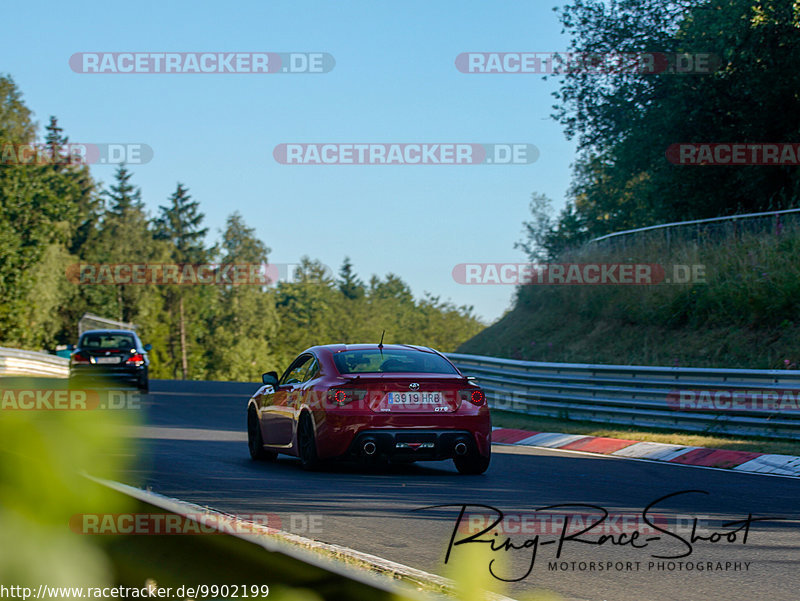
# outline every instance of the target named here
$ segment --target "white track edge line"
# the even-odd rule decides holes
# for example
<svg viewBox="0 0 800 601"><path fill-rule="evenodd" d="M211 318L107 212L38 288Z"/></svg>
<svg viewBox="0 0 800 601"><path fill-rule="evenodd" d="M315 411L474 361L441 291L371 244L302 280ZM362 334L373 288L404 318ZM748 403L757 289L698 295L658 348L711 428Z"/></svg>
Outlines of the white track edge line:
<svg viewBox="0 0 800 601"><path fill-rule="evenodd" d="M797 479L799 476L739 470L731 468L724 468L677 463L644 458L622 456L610 454L611 455L568 449L561 449L549 447L540 447L532 445L518 445L514 443L510 443L492 442L492 445L498 445L558 452L576 454L591 457L603 457L621 460L630 460L655 464L711 470L737 474L742 474Z"/></svg>

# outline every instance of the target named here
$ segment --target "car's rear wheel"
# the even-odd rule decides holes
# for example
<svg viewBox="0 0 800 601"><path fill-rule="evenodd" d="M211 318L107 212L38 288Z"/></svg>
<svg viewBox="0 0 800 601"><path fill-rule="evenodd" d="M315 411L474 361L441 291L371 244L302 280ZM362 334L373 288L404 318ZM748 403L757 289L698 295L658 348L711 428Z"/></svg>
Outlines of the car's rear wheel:
<svg viewBox="0 0 800 601"><path fill-rule="evenodd" d="M303 413L299 422L297 435L298 447L298 454L303 468L307 470L315 470L319 465L319 461L317 453L315 437L310 415L307 413Z"/></svg>
<svg viewBox="0 0 800 601"><path fill-rule="evenodd" d="M454 457L454 463L459 473L470 475L478 475L483 473L487 470L490 463L490 457L476 454L471 454L467 455Z"/></svg>
<svg viewBox="0 0 800 601"><path fill-rule="evenodd" d="M251 408L248 411L247 428L248 432L248 446L251 458L257 461L270 461L275 460L277 456L277 452L273 451L265 450L263 444L263 440L257 414L255 410Z"/></svg>
<svg viewBox="0 0 800 601"><path fill-rule="evenodd" d="M143 394L149 394L149 378L145 375L139 379L138 385L139 391Z"/></svg>

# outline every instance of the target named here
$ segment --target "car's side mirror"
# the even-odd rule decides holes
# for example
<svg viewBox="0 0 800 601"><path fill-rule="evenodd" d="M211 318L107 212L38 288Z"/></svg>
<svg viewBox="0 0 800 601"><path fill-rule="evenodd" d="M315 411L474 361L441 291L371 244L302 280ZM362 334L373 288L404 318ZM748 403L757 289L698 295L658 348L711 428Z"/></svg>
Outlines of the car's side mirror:
<svg viewBox="0 0 800 601"><path fill-rule="evenodd" d="M263 384L275 387L279 386L278 385L278 375L276 371L271 371L266 373L262 374L262 380Z"/></svg>
<svg viewBox="0 0 800 601"><path fill-rule="evenodd" d="M152 344L145 344L144 347L143 347L146 352L148 352L152 350Z"/></svg>

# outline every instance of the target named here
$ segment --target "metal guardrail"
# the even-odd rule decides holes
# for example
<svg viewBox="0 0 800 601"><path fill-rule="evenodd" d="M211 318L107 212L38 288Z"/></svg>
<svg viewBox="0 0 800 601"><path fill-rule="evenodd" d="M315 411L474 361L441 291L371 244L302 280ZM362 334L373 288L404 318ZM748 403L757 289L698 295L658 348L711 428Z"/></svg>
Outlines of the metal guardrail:
<svg viewBox="0 0 800 601"><path fill-rule="evenodd" d="M64 378L68 376L69 359L45 353L0 347L0 376L39 376Z"/></svg>
<svg viewBox="0 0 800 601"><path fill-rule="evenodd" d="M544 417L674 430L795 439L800 439L800 410L785 408L769 412L757 407L717 410L708 407L682 411L670 406L669 397L679 395L681 391L694 391L777 394L779 399L789 390L795 408L800 404L800 370L758 370L580 364L532 362L462 354L447 354L464 374L476 377L486 393L490 408ZM0 347L0 376L24 375L58 377L68 377L68 359L48 354Z"/></svg>
<svg viewBox="0 0 800 601"><path fill-rule="evenodd" d="M791 392L796 408L800 391L800 370L759 370L603 365L533 362L460 354L447 354L464 375L474 376L486 393L490 408L545 417L674 430L793 439L800 439L800 411L789 408L767 412L757 407L717 410L707 407L682 411L670 406L668 399L678 397L681 391L706 392L726 391L740 394L765 392L783 399L786 391Z"/></svg>
<svg viewBox="0 0 800 601"><path fill-rule="evenodd" d="M706 224L767 217L775 217L788 214L800 213L800 209L788 209L783 210L755 213L741 214L697 220L692 220L680 222L675 222L644 227L612 233L592 239L590 243L597 242L608 239L642 232L686 226Z"/></svg>
<svg viewBox="0 0 800 601"><path fill-rule="evenodd" d="M628 230L620 231L594 238L586 242L584 249L621 247L626 248L629 242L634 245L646 241L650 243L659 241L668 244L691 240L697 243L729 236L737 237L745 233L767 233L779 235L790 225L797 226L800 216L800 208L757 213L739 214L712 218L660 224Z"/></svg>

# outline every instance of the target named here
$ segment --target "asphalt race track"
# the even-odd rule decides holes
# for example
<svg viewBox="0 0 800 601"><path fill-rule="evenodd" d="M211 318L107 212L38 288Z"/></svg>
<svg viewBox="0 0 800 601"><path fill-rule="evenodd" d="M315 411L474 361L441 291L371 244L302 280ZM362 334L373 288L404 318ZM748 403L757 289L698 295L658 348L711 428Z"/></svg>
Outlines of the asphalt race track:
<svg viewBox="0 0 800 601"><path fill-rule="evenodd" d="M298 460L286 457L274 463L253 463L248 456L245 431L245 402L257 384L152 381L149 398L143 404L145 426L133 432L143 442L137 466L123 475L127 483L234 514L276 513L283 529L325 542L334 543L437 574L445 574L444 557L462 504L480 504L496 508L513 517L506 522L511 540L519 547L539 534L537 557L529 575L498 590L516 598L538 589L549 589L567 598L618 601L798 600L800 553L800 480L572 453L494 445L492 464L484 476L460 476L450 462L394 466L379 470L344 464L313 473L301 471ZM535 517L534 509L563 503L589 504L629 516L627 541L635 545L597 544L598 538L583 537L594 545L566 539L556 569L551 571L561 527ZM675 537L648 530L637 539L631 532L649 527L640 518L646 506L662 497L688 489L709 492L683 494L661 502L648 513L657 524L668 523L688 541L692 518L699 517L702 528L696 532L711 539L714 532L726 534L740 527L735 540L696 541L689 556L678 559L655 559L651 555L678 556L690 546ZM511 580L523 577L531 564L533 541L526 548L493 553L499 559L504 555L514 559L495 568L497 575ZM722 523L744 521L748 515L783 519L752 523L743 545L744 523L723 528ZM449 564L458 564L469 544L453 548ZM599 509L575 508L579 513L597 515ZM453 504L453 507L415 511L426 506ZM470 545L487 550L488 544ZM468 536L458 532L456 541Z"/></svg>

